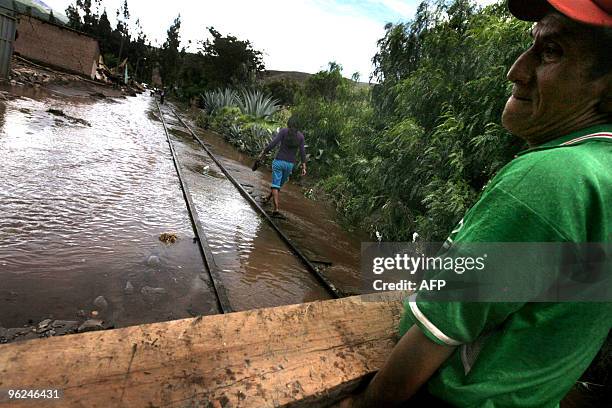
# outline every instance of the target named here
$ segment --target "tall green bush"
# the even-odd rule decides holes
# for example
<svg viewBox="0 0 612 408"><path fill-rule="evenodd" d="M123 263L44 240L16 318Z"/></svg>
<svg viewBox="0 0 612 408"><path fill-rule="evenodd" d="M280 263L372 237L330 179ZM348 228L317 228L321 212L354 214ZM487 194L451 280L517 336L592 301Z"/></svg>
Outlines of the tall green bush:
<svg viewBox="0 0 612 408"><path fill-rule="evenodd" d="M484 185L523 146L500 126L500 116L511 87L505 76L512 62L529 43L528 25L510 17L503 2L481 9L468 0L422 2L413 21L387 25L385 37L378 42L379 50L374 59L376 84L370 94L359 94L349 81L343 79L337 66L313 76L306 84L305 89L294 109L302 121L316 174L322 178L321 187L328 191L350 224L359 225L383 240L411 240L415 231L425 240L443 240L477 198Z"/></svg>

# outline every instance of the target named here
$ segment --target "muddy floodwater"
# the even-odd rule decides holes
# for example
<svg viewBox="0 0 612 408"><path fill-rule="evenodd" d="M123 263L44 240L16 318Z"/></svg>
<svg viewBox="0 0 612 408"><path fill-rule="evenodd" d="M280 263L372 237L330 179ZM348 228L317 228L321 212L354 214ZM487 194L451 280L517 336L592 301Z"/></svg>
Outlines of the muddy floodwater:
<svg viewBox="0 0 612 408"><path fill-rule="evenodd" d="M117 327L220 312L198 247L165 135L152 98L142 95L134 98L110 99L86 103L65 98L20 98L0 104L0 154L2 158L0 196L0 326L17 327L48 318L74 320L95 315ZM330 298L328 294L232 186L206 154L177 123L170 121L171 136L216 262L223 271L223 283L235 310L241 310ZM327 274L341 286L356 288L358 283L359 242L331 222L329 209L316 209L317 204L305 199L295 186L286 193L288 201L286 228L314 256L335 259ZM248 162L216 137L212 141L230 169L248 178L254 194L267 189L266 171L246 174ZM178 242L166 244L158 239L163 232L176 233ZM300 233L301 227L309 229L305 235ZM101 296L105 302L93 302Z"/></svg>

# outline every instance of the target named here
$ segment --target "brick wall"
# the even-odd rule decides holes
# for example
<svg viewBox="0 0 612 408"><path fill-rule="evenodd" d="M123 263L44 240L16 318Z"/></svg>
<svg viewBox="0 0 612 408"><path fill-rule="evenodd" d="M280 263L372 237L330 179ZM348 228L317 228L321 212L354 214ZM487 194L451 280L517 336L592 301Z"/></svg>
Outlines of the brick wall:
<svg viewBox="0 0 612 408"><path fill-rule="evenodd" d="M67 29L27 16L20 16L17 28L18 37L14 44L14 52L26 58L94 78L100 52L97 40L86 35Z"/></svg>

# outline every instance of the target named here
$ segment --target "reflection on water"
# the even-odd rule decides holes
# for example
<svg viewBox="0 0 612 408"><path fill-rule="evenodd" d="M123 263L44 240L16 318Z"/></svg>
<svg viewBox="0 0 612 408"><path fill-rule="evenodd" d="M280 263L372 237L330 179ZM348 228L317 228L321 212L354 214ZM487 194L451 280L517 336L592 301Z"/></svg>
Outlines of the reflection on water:
<svg viewBox="0 0 612 408"><path fill-rule="evenodd" d="M86 105L50 100L19 99L6 103L0 134L0 154L3 159L0 193L0 323L6 327L17 326L49 316L59 319L74 319L79 310L92 311L92 300L102 294L111 306L100 315L119 325L165 320L203 313L216 313L215 302L207 282L198 277L204 272L199 252L192 240L193 234L167 144L159 123L150 121L146 114L151 100L145 96L124 100ZM67 115L86 120L92 127L81 125L47 112L49 108L60 109ZM157 239L161 232L175 232L181 237L177 244L166 246ZM144 286L164 288L166 293L152 297L139 293ZM134 291L124 289L129 280Z"/></svg>

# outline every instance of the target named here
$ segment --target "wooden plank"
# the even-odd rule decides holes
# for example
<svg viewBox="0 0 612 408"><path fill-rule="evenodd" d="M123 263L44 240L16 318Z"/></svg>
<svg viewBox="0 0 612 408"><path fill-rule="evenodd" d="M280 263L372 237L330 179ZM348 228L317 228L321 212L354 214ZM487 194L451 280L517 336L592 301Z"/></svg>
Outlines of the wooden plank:
<svg viewBox="0 0 612 408"><path fill-rule="evenodd" d="M325 406L353 389L362 378L378 370L395 344L399 317L402 307L399 293L388 293L233 313L44 339L39 339L0 346L0 389L23 388L56 388L62 390L64 397L56 403L45 401L44 406L91 407L236 407ZM11 402L10 407L39 406L42 402Z"/></svg>

